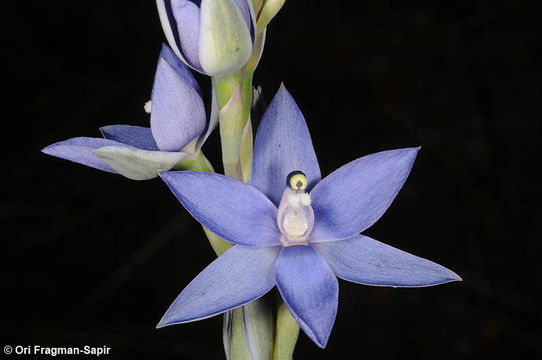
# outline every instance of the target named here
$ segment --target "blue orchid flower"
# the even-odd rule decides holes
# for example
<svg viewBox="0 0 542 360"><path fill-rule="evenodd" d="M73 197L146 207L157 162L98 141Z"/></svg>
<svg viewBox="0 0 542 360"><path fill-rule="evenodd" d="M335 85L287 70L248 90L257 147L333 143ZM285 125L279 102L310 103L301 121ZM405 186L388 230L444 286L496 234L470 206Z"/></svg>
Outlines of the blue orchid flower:
<svg viewBox="0 0 542 360"><path fill-rule="evenodd" d="M128 178L136 180L145 180L157 177L158 172L178 167L182 167L183 163L192 164L199 155L201 147L218 122L218 113L214 98L208 121L200 89L192 74L169 47L163 44L157 67L151 98L152 109L150 123L150 128L130 125L113 125L100 128L104 138L78 137L55 143L43 149L44 153L92 167L108 172L121 174Z"/></svg>
<svg viewBox="0 0 542 360"><path fill-rule="evenodd" d="M212 76L222 75L236 71L246 64L251 55L256 36L256 27L254 11L251 0L157 0L157 6L164 33L170 45L178 56L191 68L201 73Z"/></svg>
<svg viewBox="0 0 542 360"><path fill-rule="evenodd" d="M338 277L356 283L375 286L408 287L423 287L461 280L459 276L443 266L397 249L360 234L376 222L390 205L408 176L419 148L407 148L380 152L359 158L341 167L323 179L305 120L290 94L282 86L262 118L255 142L253 167L250 185L222 175L196 172L165 172L160 174L181 203L199 222L224 239L236 245L204 269L180 294L159 322L158 327L198 320L219 314L261 297L276 285L291 314L306 334L320 347L325 347L334 323L338 304Z"/></svg>

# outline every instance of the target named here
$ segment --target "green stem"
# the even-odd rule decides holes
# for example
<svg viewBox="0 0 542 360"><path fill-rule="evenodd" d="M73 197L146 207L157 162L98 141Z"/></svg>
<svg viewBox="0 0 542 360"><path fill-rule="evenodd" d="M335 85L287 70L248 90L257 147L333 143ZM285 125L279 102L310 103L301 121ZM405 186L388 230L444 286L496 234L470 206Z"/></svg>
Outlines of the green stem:
<svg viewBox="0 0 542 360"><path fill-rule="evenodd" d="M280 299L280 304L277 311L277 316L276 329L274 343L273 355L272 360L288 360L292 359L300 328L296 321L291 315L284 302Z"/></svg>
<svg viewBox="0 0 542 360"><path fill-rule="evenodd" d="M252 106L253 89L252 85L253 79L253 71L247 69L243 77L243 81L241 85L242 87L243 108L243 112L244 126L250 117L250 113Z"/></svg>
<svg viewBox="0 0 542 360"><path fill-rule="evenodd" d="M242 76L242 71L240 70L233 73L215 77L212 77L212 81L215 92L215 95L217 99L218 108L221 109L227 104L234 93L238 84L241 82Z"/></svg>
<svg viewBox="0 0 542 360"><path fill-rule="evenodd" d="M215 94L220 111L220 128L222 152L222 158L224 166L224 171L226 175L243 181L248 182L250 178L250 173L252 161L252 149L253 145L252 128L250 120L250 111L252 103L252 71L245 71L243 70L236 73L213 78L213 83Z"/></svg>
<svg viewBox="0 0 542 360"><path fill-rule="evenodd" d="M182 160L173 167L173 170L187 170L205 172L215 172L213 166L209 161L204 155L202 151L200 151L192 157L188 157Z"/></svg>

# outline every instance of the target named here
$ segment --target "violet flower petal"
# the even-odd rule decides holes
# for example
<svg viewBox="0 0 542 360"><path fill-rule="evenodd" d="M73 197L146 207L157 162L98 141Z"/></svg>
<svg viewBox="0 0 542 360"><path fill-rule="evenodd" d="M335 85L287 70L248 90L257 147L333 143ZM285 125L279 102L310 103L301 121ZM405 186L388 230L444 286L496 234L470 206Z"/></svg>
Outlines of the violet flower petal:
<svg viewBox="0 0 542 360"><path fill-rule="evenodd" d="M275 276L278 288L291 314L306 334L320 347L325 347L332 329L336 317L338 302L338 281L327 263L310 246L292 246L283 248L277 260L275 272Z"/></svg>
<svg viewBox="0 0 542 360"><path fill-rule="evenodd" d="M280 247L262 248L250 248L239 246L234 246L210 264L186 287L171 305L157 326L158 328L179 323L189 322L204 319L224 312L243 305L262 296L270 290L275 284L273 276L273 269L275 265L275 261L280 251Z"/></svg>
<svg viewBox="0 0 542 360"><path fill-rule="evenodd" d="M169 64L166 59L160 58L156 72L152 94L151 128L153 136L161 151L179 151L193 140L201 135L206 126L206 116L203 101L198 91L195 90L191 81L187 80L185 75L177 70L174 65Z"/></svg>
<svg viewBox="0 0 542 360"><path fill-rule="evenodd" d="M163 44L161 49L160 58L165 60L185 79L187 83L191 84L196 91L202 96L201 90L197 82L189 69L179 58L169 46ZM199 136L195 151L198 152L212 132L218 125L219 115L218 105L216 99L215 93L213 87L211 95L211 104L208 119L206 123L205 133Z"/></svg>
<svg viewBox="0 0 542 360"><path fill-rule="evenodd" d="M171 0L171 9L174 19L171 19L172 28L176 28L178 35L178 41L177 45L180 45L181 54L188 64L196 69L201 69L199 54L200 11L201 1L187 0ZM172 24L172 20L176 23Z"/></svg>
<svg viewBox="0 0 542 360"><path fill-rule="evenodd" d="M119 142L107 139L84 137L78 137L58 142L48 146L42 150L43 153L78 163L104 171L114 173L118 173L111 168L98 157L92 151L101 147L108 146L114 146L131 147Z"/></svg>
<svg viewBox="0 0 542 360"><path fill-rule="evenodd" d="M159 173L178 199L191 215L215 234L230 242L241 245L258 247L275 246L280 245L280 234L276 223L277 207L257 189L252 186L235 179L218 174L189 171L171 171Z"/></svg>
<svg viewBox="0 0 542 360"><path fill-rule="evenodd" d="M357 235L349 239L333 242L325 242L312 244L313 248L325 259L335 274L342 279L361 284L375 286L408 287L419 287L430 286L455 281L461 281L460 277L450 270L438 264L395 248L363 235Z"/></svg>
<svg viewBox="0 0 542 360"><path fill-rule="evenodd" d="M318 183L310 193L315 217L314 227L311 236L311 242L316 242L340 240L349 238L370 227L380 218L390 205L408 177L419 148L407 148L403 149L384 151L359 158L339 168Z"/></svg>
<svg viewBox="0 0 542 360"><path fill-rule="evenodd" d="M137 126L125 125L108 125L100 128L101 134L107 139L113 140L121 143L133 146L140 149L152 151L159 151L158 147L154 139L150 128Z"/></svg>
<svg viewBox="0 0 542 360"><path fill-rule="evenodd" d="M189 69L175 53L170 47L165 44L162 44L161 53L160 51L159 60L163 59L176 70L179 76L180 76L196 90L201 97L202 94L199 85L194 77L192 73Z"/></svg>
<svg viewBox="0 0 542 360"><path fill-rule="evenodd" d="M258 129L254 147L253 165L250 183L259 189L278 206L280 202L286 183L286 179L289 173L296 170L304 172L309 182L308 189L312 188L321 178L319 166L308 129L304 118L294 100L282 84L264 115Z"/></svg>

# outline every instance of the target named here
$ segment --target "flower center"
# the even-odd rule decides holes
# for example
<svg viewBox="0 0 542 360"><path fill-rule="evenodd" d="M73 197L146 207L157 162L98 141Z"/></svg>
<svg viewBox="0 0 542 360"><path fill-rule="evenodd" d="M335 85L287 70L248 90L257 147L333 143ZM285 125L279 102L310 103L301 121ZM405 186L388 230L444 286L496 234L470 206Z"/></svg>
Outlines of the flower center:
<svg viewBox="0 0 542 360"><path fill-rule="evenodd" d="M309 227L309 221L304 211L298 208L294 207L287 207L283 215L282 221L282 225L284 230L289 237L294 238L300 238L304 236L307 232Z"/></svg>
<svg viewBox="0 0 542 360"><path fill-rule="evenodd" d="M295 172L294 176L289 176L287 182L288 187L284 191L279 207L277 217L277 223L281 233L281 241L284 246L305 245L309 244L308 237L312 229L314 221L314 213L312 208L310 195L303 190L306 188L306 179L303 173Z"/></svg>

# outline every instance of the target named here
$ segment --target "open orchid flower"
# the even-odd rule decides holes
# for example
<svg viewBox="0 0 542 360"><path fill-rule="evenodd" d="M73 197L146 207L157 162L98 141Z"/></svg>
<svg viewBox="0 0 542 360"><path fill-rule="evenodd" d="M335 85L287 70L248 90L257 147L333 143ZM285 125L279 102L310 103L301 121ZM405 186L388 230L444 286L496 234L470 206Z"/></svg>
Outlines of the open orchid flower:
<svg viewBox="0 0 542 360"><path fill-rule="evenodd" d="M127 125L113 125L100 128L104 138L78 137L55 143L43 149L44 153L79 163L105 171L121 174L128 178L136 180L146 180L156 177L158 172L178 168L187 168L182 164L193 164L198 157L202 145L218 122L218 113L214 98L209 118L207 117L200 89L192 74L169 47L163 44L158 63L151 98L152 106L150 128Z"/></svg>
<svg viewBox="0 0 542 360"><path fill-rule="evenodd" d="M407 148L380 152L362 157L341 167L323 179L303 115L286 89L281 87L266 112L259 127L255 143L251 185L217 174L194 172L165 172L160 174L182 204L199 222L224 239L236 245L204 269L180 294L159 322L158 327L204 319L245 304L264 295L276 285L292 315L306 334L320 347L326 346L335 319L338 303L338 277L356 283L375 286L408 287L423 287L461 280L455 273L440 265L389 246L359 233L373 225L389 207L408 176L419 148Z"/></svg>
<svg viewBox="0 0 542 360"><path fill-rule="evenodd" d="M256 36L256 26L252 0L157 0L157 6L164 33L170 45L178 56L189 66L195 70L206 75L215 76L233 72L238 70L245 65L251 55Z"/></svg>

